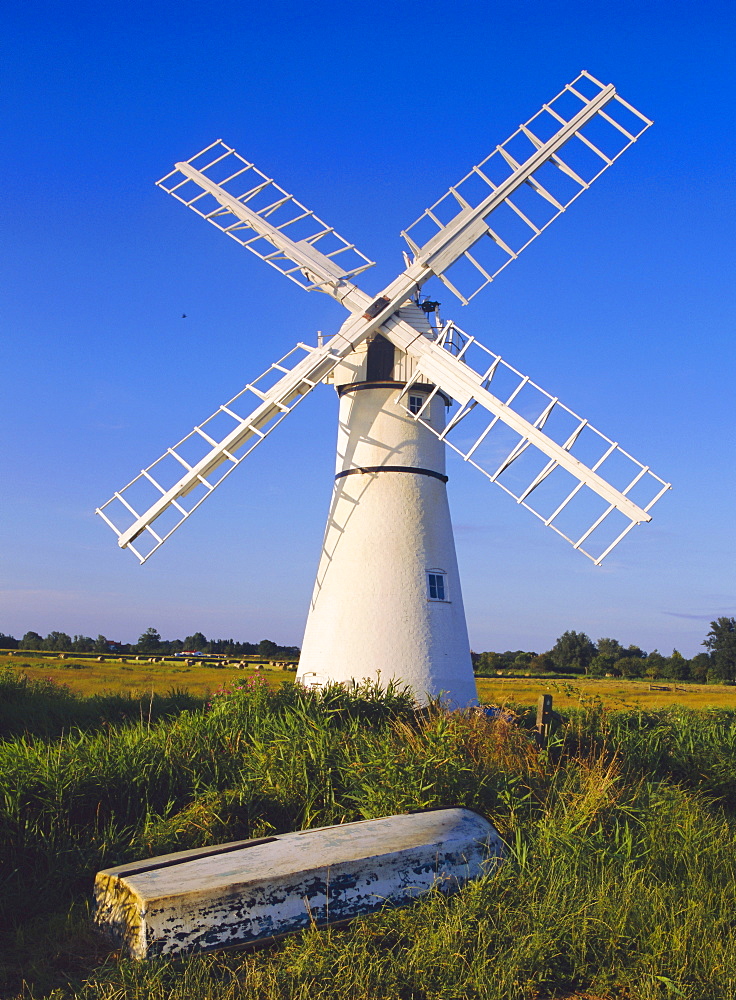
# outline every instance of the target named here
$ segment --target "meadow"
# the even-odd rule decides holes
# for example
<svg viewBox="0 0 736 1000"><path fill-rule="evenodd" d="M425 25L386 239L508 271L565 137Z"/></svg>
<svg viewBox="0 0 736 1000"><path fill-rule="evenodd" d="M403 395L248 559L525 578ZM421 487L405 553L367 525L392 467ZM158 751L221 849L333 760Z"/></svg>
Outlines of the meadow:
<svg viewBox="0 0 736 1000"><path fill-rule="evenodd" d="M185 659L170 659L152 663L148 657L105 658L102 663L95 657L80 657L70 653L65 660L57 657L36 655L31 651L21 651L16 655L0 654L0 668L7 667L36 681L48 679L80 695L89 696L111 692L137 695L145 693L164 694L173 689L185 689L193 695L202 697L245 676L256 675L264 677L271 686L277 686L284 682L293 680L293 672L270 668L266 665L256 672L254 664L243 669L227 664L209 664L196 661L190 666Z"/></svg>
<svg viewBox="0 0 736 1000"><path fill-rule="evenodd" d="M187 664L184 660L169 659L153 664L145 657L118 659L107 657L100 663L96 657L80 657L68 653L66 659L37 655L30 651L20 651L12 656L0 650L0 669L4 666L35 681L51 680L77 694L92 696L113 692L142 697L151 693L162 695L174 689L185 690L194 696L205 697L222 687L228 687L250 676L263 677L272 689L293 681L294 672L269 668L267 663L257 672L252 664L243 669L230 665ZM607 708L666 708L676 704L692 708L736 708L736 685L678 684L664 680L651 685L648 681L616 678L560 677L554 674L534 678L507 674L494 678L480 677L476 680L479 698L485 704L533 706L541 693L552 693L556 707L567 710L591 699L600 699Z"/></svg>
<svg viewBox="0 0 736 1000"><path fill-rule="evenodd" d="M203 698L183 689L134 697L122 692L83 697L48 680L23 679L16 668L0 674L0 772L3 792L0 802L0 990L4 997L97 1000L192 1000L364 998L374 1000L517 1000L570 997L727 1000L736 996L736 710L607 708L601 699L567 691L577 705L563 711L563 725L549 747L540 750L533 737L533 712L517 702L515 721L446 712L438 704L416 714L407 695L398 690L308 693L288 682L272 686L259 675L237 678L237 688ZM121 958L90 927L90 891L95 872L103 867L184 848L448 804L465 804L490 816L509 846L509 857L499 874L468 886L452 897L434 893L406 910L382 912L339 929L314 928L257 952L240 951L136 964Z"/></svg>

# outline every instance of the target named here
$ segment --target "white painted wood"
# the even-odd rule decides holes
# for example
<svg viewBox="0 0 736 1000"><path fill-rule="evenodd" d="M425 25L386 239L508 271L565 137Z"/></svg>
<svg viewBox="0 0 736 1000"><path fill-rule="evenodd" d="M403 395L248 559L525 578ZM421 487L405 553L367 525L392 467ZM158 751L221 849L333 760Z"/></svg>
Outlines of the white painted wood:
<svg viewBox="0 0 736 1000"><path fill-rule="evenodd" d="M132 957L140 959L254 943L310 926L345 920L390 906L406 905L435 886L453 892L467 881L491 873L504 856L504 846L492 824L479 814L464 808L443 808L189 851L111 868L97 874L95 884L96 924Z"/></svg>
<svg viewBox="0 0 736 1000"><path fill-rule="evenodd" d="M159 186L228 236L307 290L318 288L333 295L345 278L361 273L374 263L287 192L221 140L217 140L187 161L177 162L173 171L157 182Z"/></svg>
<svg viewBox="0 0 736 1000"><path fill-rule="evenodd" d="M603 552L591 553L582 548L582 543L599 522L582 522L576 538L563 533L552 523L575 494L571 493L551 517L544 517L526 501L528 494L543 481L543 476L530 484L525 495L511 494L515 499L598 564L633 525L651 521L650 509L672 486L582 418L514 369L474 338L470 337L453 324L448 323L445 330L449 339L453 333L467 343L474 343L485 360L483 368L475 368L464 355L454 356L442 339L418 338L412 326L397 314L381 329L385 336L414 358L414 378L439 385L465 408L478 404L518 434L522 443L536 448L550 460L546 475L555 468L562 468L577 481L576 491L584 485L610 505L604 517L616 510L627 519L623 533ZM585 428L602 443L599 460L587 464L573 454L574 436L561 444L542 430L544 410L531 422L513 408L513 395L504 400L494 396L490 389L488 375L500 364L519 377L516 393L526 384L532 385L546 406L551 402L579 422L578 432ZM605 462L615 455L626 460L631 469L631 479L619 490L607 480ZM494 471L470 461L482 472L509 492L498 479L498 474L522 452L514 450ZM644 479L647 486L641 491L648 499L639 505L626 494ZM467 460L471 460L472 448L465 452L456 448L441 431L444 440Z"/></svg>
<svg viewBox="0 0 736 1000"><path fill-rule="evenodd" d="M405 233L416 258L373 300L350 280L371 262L306 208L219 139L159 182L165 190L250 250L308 289L319 287L344 305L352 314L334 337L299 362L272 366L284 376L264 391L251 384L234 398L239 401L248 390L260 401L247 416L232 408L233 400L219 409L237 422L224 437L210 437L201 425L96 510L118 535L118 543L145 561L321 379L340 382L334 371L345 368L367 338L379 330L402 352L403 368L396 378L412 379L422 375L469 409L478 404L520 436L522 444L495 471L476 466L505 489L499 475L531 445L548 457L550 465L514 497L598 564L633 525L650 520L649 509L670 486L637 461L636 466L659 483L655 497L642 506L626 495L638 482L620 490L607 480L598 464L587 465L573 454L573 443L556 441L489 389L488 373L473 368L439 343L409 302L434 273L467 302L444 273L461 255L481 274L483 288L558 216L537 225L510 200L524 184L554 206L558 215L653 123L620 98L614 89L585 71L428 210ZM529 495L558 467L578 481L568 498L549 516L540 515L528 502ZM585 485L610 506L571 535L559 530L554 521ZM614 511L628 519L623 531L602 553L592 554L582 547L594 530ZM528 227L531 235L515 249L488 222L501 207L511 209ZM540 183L537 172L551 164L577 184L577 193L561 203ZM582 177L559 155L575 138L598 157L594 176ZM509 257L504 264L491 272L467 252L487 233ZM595 118L610 123L620 140L610 156L593 145L581 130ZM196 435L211 446L199 460L190 464L177 449ZM438 230L421 246L408 234L425 219ZM617 104L638 118L637 131L630 132L613 118ZM169 456L179 463L173 482L161 483L158 468ZM556 101L571 94L583 106L572 116L560 114ZM507 147L521 136L532 152L521 164ZM488 177L494 155L511 171L499 184ZM463 192L469 179L484 184L487 191L472 204ZM308 238L292 239L288 232L305 221L311 226ZM439 221L439 207L449 201L454 213L446 225ZM555 132L546 142L537 136L543 121L554 124ZM151 498L145 510L137 496L140 485L150 486ZM132 545L145 531L148 538L148 552ZM183 501L195 491L202 494L187 506ZM346 256L355 253L357 261L348 266ZM348 503L349 488L341 490ZM364 497L377 496L378 487ZM613 444L619 455L629 456Z"/></svg>
<svg viewBox="0 0 736 1000"><path fill-rule="evenodd" d="M483 289L617 159L653 122L620 98L613 85L605 85L584 71L538 112L459 181L402 233L418 261L429 267L465 305ZM511 199L525 184L557 210L542 224L535 223ZM496 210L504 206L514 212L530 230L513 248L488 222L499 218ZM582 130L594 119L603 120L628 141L613 144L610 156L592 144ZM583 144L595 154L599 167L586 178L582 177L560 157L574 146L574 140ZM489 272L468 252L487 233L506 254L508 258ZM461 257L474 268L484 280L466 296L447 276L447 269ZM550 163L576 183L576 189L560 201L540 181L541 169ZM638 130L632 134L614 119L618 105L626 108L638 121ZM572 94L581 104L576 114L559 114L559 102ZM523 135L532 151L521 163L506 147L517 148ZM471 182L480 180L488 187L485 197L479 199L475 191L470 202L463 196L475 188ZM533 130L549 126L551 121L559 126L547 141L542 141ZM501 159L511 171L502 179L490 180ZM428 239L420 234L427 223L437 231ZM597 92L586 97L578 87L592 88ZM446 219L451 210L454 215L444 224L439 217Z"/></svg>

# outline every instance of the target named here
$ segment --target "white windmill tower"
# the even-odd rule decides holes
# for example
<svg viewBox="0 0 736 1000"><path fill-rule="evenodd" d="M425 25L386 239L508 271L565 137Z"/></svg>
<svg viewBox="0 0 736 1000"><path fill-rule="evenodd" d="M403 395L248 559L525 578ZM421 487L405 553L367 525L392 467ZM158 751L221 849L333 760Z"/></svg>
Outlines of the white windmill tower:
<svg viewBox="0 0 736 1000"><path fill-rule="evenodd" d="M332 382L340 397L336 480L297 678L308 684L367 678L408 682L420 700L443 691L455 705L470 704L476 696L446 491L445 458L446 444L598 564L633 526L651 520L650 509L670 486L528 378L450 322L440 323L435 304L421 299L423 284L436 275L464 304L491 281L653 123L585 71L456 184L403 234L409 247L404 270L376 297L361 291L354 278L373 263L253 165L219 140L176 168L157 184L184 204L307 290L326 291L350 313L336 334L316 347L299 343L96 511L143 563L318 383Z"/></svg>

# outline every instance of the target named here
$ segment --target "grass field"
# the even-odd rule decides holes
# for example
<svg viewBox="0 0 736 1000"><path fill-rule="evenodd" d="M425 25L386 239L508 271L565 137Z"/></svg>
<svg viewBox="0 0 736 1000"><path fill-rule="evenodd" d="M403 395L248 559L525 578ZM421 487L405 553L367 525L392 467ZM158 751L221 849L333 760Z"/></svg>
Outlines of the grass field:
<svg viewBox="0 0 736 1000"><path fill-rule="evenodd" d="M0 994L20 1000L282 1000L557 1000L593 997L608 1000L736 1000L736 710L609 708L592 696L563 711L563 724L551 747L540 751L532 734L533 711L519 713L516 723L431 708L417 715L405 695L372 690L305 692L293 684L244 683L241 691L204 700L190 693L79 696L53 683L20 679L18 668L0 674ZM492 819L510 848L500 874L474 883L450 898L436 892L406 910L381 912L340 929L311 929L258 952L234 952L138 964L123 959L90 930L89 903L94 872L104 867L180 849L448 804L474 807ZM524 680L534 701L539 688Z"/></svg>
<svg viewBox="0 0 736 1000"><path fill-rule="evenodd" d="M55 683L65 685L72 691L85 696L114 692L137 694L150 693L163 694L175 689L185 689L195 695L204 696L224 686L229 686L246 676L254 675L263 676L271 687L293 681L293 672L265 669L258 671L233 667L187 665L182 661L178 663L166 662L152 664L128 658L125 662L109 659L102 663L94 659L74 658L73 653L65 660L39 657L23 652L13 657L0 655L0 668L6 666L35 680L52 679Z"/></svg>
<svg viewBox="0 0 736 1000"><path fill-rule="evenodd" d="M673 682L657 681L656 687L668 690L650 690L649 682L614 679L596 679L582 677L572 680L535 680L523 678L499 679L477 678L477 687L480 700L484 703L500 704L513 703L524 705L535 704L541 693L552 693L555 708L566 709L599 699L606 708L631 708L660 709L677 705L697 709L721 708L736 709L736 686L719 685L683 684L675 686Z"/></svg>
<svg viewBox="0 0 736 1000"><path fill-rule="evenodd" d="M255 674L264 677L270 688L293 682L294 674L287 671L266 669L257 672L249 668L242 670L233 667L195 666L168 662L152 664L133 660L98 662L94 659L75 659L71 653L66 660L36 657L30 652L14 656L0 655L0 667L6 665L34 680L52 679L55 683L66 685L71 691L87 696L111 692L164 694L174 689L184 689L194 695L203 696ZM589 698L599 698L607 708L662 708L677 705L693 708L736 708L736 686L687 684L675 686L672 682L662 681L656 684L669 690L650 690L649 682L614 679L593 679L582 677L564 681L552 677L548 679L506 678L477 678L478 696L483 703L534 705L541 693L551 693L556 707L564 709L577 706Z"/></svg>

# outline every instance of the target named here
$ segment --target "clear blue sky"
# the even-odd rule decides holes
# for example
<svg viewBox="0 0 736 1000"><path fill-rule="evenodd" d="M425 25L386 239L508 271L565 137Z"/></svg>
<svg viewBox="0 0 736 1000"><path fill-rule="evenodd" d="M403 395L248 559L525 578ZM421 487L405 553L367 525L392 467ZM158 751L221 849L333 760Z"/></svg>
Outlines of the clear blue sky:
<svg viewBox="0 0 736 1000"><path fill-rule="evenodd" d="M297 341L336 329L342 311L324 295L307 295L162 193L152 182L220 136L379 262L363 283L377 292L401 267L399 231L585 67L655 120L655 126L488 289L465 309L442 294L444 312L675 485L648 526L636 529L599 569L467 466L451 460L449 488L472 645L475 649L546 648L568 627L668 652L697 653L712 617L736 614L734 522L734 7L732 3L618 3L336 2L256 4L39 2L5 5L0 21L2 90L2 462L0 532L0 632L63 630L133 641L149 625L171 638L202 630L207 636L300 643L331 489L336 412L334 391L321 387L143 568L118 546L93 509Z"/></svg>

